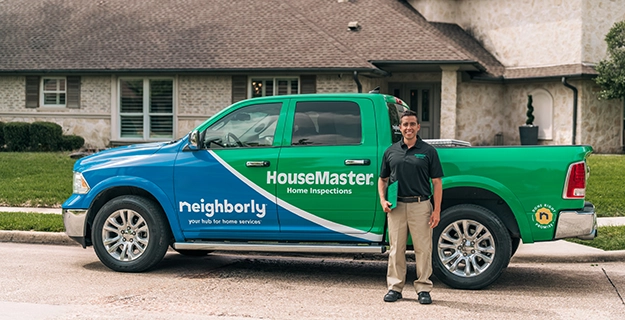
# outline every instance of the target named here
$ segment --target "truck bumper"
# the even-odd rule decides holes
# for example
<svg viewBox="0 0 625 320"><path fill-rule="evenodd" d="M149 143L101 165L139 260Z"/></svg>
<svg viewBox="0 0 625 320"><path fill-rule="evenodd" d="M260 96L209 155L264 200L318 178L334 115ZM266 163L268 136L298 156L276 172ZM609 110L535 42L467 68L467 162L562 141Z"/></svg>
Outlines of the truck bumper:
<svg viewBox="0 0 625 320"><path fill-rule="evenodd" d="M555 239L570 238L576 237L585 240L591 240L595 238L597 234L597 223L595 209L594 205L590 202L586 202L582 211L564 211L560 212L555 233Z"/></svg>
<svg viewBox="0 0 625 320"><path fill-rule="evenodd" d="M65 229L66 234L72 239L76 241L80 244L85 248L87 244L86 243L86 224L85 224L88 213L88 210L68 209L63 209L63 217Z"/></svg>

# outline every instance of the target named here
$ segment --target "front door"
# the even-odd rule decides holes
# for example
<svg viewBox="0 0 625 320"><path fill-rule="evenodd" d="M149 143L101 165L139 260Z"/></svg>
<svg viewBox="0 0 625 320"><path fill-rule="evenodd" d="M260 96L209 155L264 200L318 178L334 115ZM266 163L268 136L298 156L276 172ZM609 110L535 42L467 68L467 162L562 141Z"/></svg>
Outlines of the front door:
<svg viewBox="0 0 625 320"><path fill-rule="evenodd" d="M439 87L433 84L428 85L413 83L389 83L389 93L405 101L413 111L417 112L421 127L419 134L422 139L436 139L440 138L440 110Z"/></svg>

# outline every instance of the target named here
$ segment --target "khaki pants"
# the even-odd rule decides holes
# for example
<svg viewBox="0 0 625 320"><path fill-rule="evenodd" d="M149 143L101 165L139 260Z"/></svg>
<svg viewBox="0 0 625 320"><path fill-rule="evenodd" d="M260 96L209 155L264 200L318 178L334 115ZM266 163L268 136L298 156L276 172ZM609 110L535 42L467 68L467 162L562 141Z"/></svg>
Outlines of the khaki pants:
<svg viewBox="0 0 625 320"><path fill-rule="evenodd" d="M429 201L409 203L398 202L398 205L387 215L390 245L390 250L388 263L387 280L388 289L402 292L405 283L406 273L406 254L405 256L408 228L412 237L415 255L417 279L414 283L414 287L417 293L423 291L430 292L433 286L429 278L432 273L432 263L431 259L432 245L432 230L428 224L433 208Z"/></svg>

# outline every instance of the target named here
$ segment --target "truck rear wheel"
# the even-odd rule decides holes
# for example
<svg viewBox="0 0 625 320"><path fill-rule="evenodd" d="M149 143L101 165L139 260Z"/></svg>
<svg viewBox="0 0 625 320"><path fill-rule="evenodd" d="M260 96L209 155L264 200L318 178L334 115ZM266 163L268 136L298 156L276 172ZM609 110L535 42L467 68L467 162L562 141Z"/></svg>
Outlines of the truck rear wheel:
<svg viewBox="0 0 625 320"><path fill-rule="evenodd" d="M488 286L496 280L507 266L511 255L511 238L505 226L494 213L483 207L470 204L452 206L441 213L441 221L433 233L433 250L432 255L433 271L437 278L450 287L461 289L481 289Z"/></svg>
<svg viewBox="0 0 625 320"><path fill-rule="evenodd" d="M95 252L102 263L114 271L129 272L142 272L152 267L162 260L170 244L171 234L162 209L155 203L142 197L134 196L120 196L109 201L102 207L95 217L92 230L92 239Z"/></svg>

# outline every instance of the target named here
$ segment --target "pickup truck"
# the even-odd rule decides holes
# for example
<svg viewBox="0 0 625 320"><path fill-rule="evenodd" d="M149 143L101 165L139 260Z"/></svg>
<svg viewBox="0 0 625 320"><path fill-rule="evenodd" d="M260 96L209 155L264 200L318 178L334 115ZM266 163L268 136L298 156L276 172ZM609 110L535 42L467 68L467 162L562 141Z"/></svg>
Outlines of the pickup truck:
<svg viewBox="0 0 625 320"><path fill-rule="evenodd" d="M185 255L205 255L213 251L336 253L384 253L388 246L385 215L379 203L377 184L381 158L386 148L402 138L399 129L400 113L410 107L397 97L376 93L344 93L276 96L250 99L236 103L213 116L179 140L126 146L105 150L78 160L74 166L73 193L62 205L66 233L84 247L93 245L96 254L103 264L115 271L138 272L148 270L162 260L169 247ZM438 149L444 172L441 222L433 234L433 267L436 277L451 288L481 289L494 282L505 269L519 244L573 237L592 239L596 234L596 217L593 205L584 199L587 175L586 157L592 152L591 146L531 146L475 147L453 140L430 140Z"/></svg>

